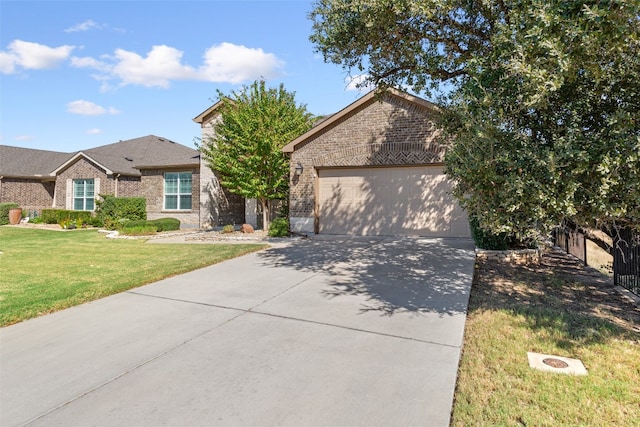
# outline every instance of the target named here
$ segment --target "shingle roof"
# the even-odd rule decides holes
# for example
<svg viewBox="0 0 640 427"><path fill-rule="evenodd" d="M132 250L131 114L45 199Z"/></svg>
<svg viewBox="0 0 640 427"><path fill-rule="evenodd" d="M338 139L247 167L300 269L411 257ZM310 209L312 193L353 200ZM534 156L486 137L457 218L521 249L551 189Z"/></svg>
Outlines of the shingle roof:
<svg viewBox="0 0 640 427"><path fill-rule="evenodd" d="M199 164L199 151L155 135L147 136L119 142L81 151L86 155L117 173L129 175L140 175L140 169L159 167L197 165Z"/></svg>
<svg viewBox="0 0 640 427"><path fill-rule="evenodd" d="M23 178L32 177L49 176L50 172L73 156L74 153L67 153L24 148L2 145L0 145L0 176L5 176Z"/></svg>
<svg viewBox="0 0 640 427"><path fill-rule="evenodd" d="M173 166L194 166L199 164L199 151L154 135L149 135L144 137L137 138L97 147L73 153L65 153L0 145L0 176L23 177L45 177L66 167L67 163L79 156L85 156L114 173L137 176L141 175L140 169Z"/></svg>

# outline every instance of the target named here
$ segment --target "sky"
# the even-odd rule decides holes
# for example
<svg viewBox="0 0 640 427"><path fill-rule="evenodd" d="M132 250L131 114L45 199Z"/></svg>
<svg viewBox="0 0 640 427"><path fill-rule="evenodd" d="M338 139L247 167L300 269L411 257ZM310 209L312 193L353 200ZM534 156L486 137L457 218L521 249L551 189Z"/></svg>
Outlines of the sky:
<svg viewBox="0 0 640 427"><path fill-rule="evenodd" d="M205 0L170 1L148 0L122 1L56 1L0 0L0 144L28 148L67 152L72 152L148 135L157 135L193 148L201 128L192 120L218 100L218 90L227 95L263 77L270 88L282 83L312 114L321 115L337 112L367 92L353 87L359 76L350 76L341 66L325 63L309 40L312 24L308 17L313 2L300 0L276 1L227 1Z"/></svg>

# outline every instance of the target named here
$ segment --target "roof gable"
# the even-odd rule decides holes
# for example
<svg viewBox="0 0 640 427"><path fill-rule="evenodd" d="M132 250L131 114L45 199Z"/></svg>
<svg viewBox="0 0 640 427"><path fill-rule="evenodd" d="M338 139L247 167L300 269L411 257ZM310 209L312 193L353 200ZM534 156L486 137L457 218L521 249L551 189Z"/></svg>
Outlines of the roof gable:
<svg viewBox="0 0 640 427"><path fill-rule="evenodd" d="M416 96L394 89L388 89L383 92L374 90L368 93L340 111L330 116L299 137L290 142L282 148L282 152L289 153L294 151L296 147L313 137L322 133L336 126L347 116L355 113L365 108L372 103L378 101L385 102L381 95L386 94L400 98L421 108L432 111L438 111L437 105Z"/></svg>

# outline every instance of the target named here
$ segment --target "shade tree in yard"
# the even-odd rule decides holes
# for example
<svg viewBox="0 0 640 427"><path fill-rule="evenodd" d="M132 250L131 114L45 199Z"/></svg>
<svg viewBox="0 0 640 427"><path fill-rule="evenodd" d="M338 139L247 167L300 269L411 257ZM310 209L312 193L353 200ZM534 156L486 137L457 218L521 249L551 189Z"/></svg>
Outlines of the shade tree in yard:
<svg viewBox="0 0 640 427"><path fill-rule="evenodd" d="M409 0L318 0L309 15L313 23L312 41L326 61L344 66L350 73L362 75L362 85L374 85L382 90L388 87L403 87L436 98L442 108L438 120L447 144L446 173L453 179L456 198L486 231L511 234L521 240L535 239L567 217L580 226L596 227L611 231L621 227L640 228L640 0L570 2L557 0L491 1Z"/></svg>
<svg viewBox="0 0 640 427"><path fill-rule="evenodd" d="M201 141L200 148L206 164L220 174L220 183L232 193L248 198L258 199L262 207L264 228L268 230L270 200L287 198L289 179L289 158L280 150L283 146L309 129L312 122L312 116L306 109L305 105L296 104L294 93L286 91L281 83L278 88L267 88L265 81L259 80L228 95L218 91L219 98L222 103L220 110L220 118L213 127L213 136Z"/></svg>

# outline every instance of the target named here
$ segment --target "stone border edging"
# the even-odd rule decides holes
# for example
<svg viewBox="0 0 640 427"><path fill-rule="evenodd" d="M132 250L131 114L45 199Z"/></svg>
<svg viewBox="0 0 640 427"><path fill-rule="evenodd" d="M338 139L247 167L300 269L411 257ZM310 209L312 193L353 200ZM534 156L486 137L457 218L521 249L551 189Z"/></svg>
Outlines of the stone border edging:
<svg viewBox="0 0 640 427"><path fill-rule="evenodd" d="M490 259L498 261L519 264L539 264L543 252L539 249L498 250L489 250L481 249L476 247L475 252L477 258L484 259Z"/></svg>

